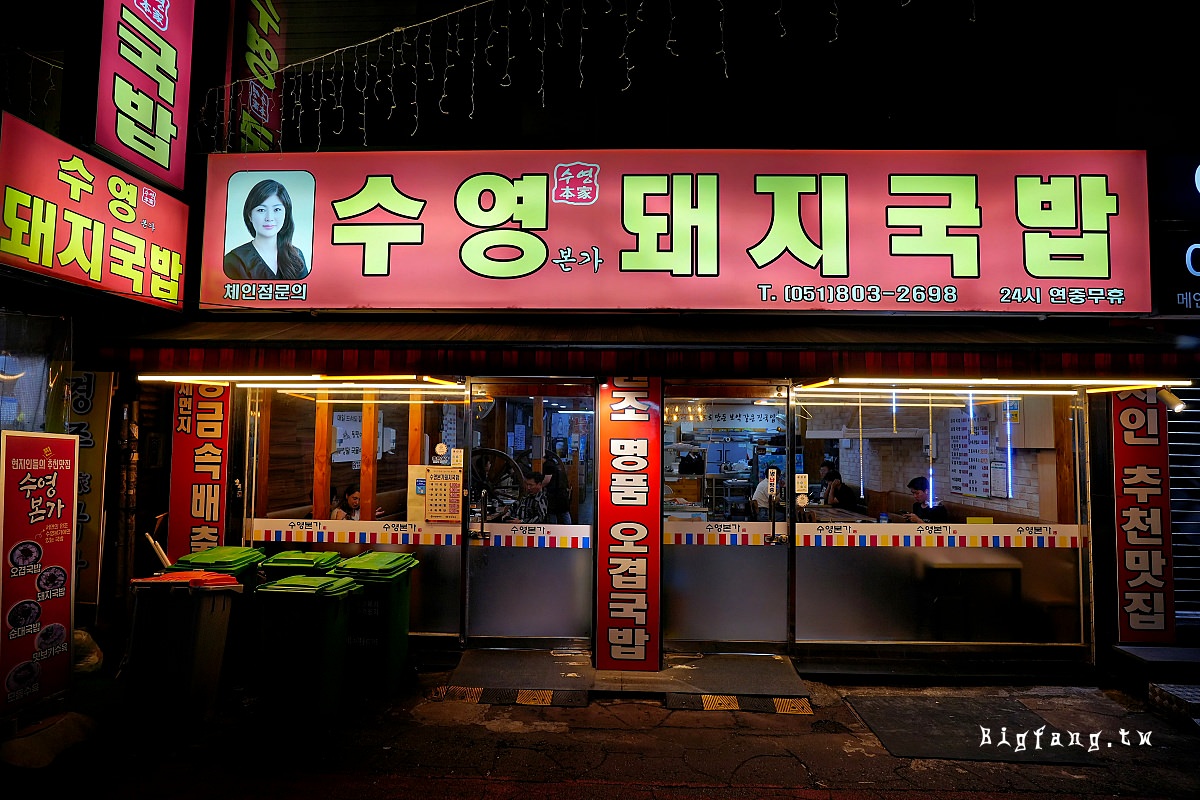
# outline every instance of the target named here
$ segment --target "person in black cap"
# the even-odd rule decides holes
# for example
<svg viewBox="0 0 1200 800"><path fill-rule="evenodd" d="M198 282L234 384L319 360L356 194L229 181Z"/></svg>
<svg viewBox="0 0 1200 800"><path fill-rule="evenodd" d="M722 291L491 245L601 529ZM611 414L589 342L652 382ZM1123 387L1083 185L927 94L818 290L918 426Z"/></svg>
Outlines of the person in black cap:
<svg viewBox="0 0 1200 800"><path fill-rule="evenodd" d="M911 511L903 515L904 521L914 523L924 522L935 523L949 523L949 511L940 504L931 506L928 504L929 496L929 480L923 476L918 476L909 481L907 485L915 500Z"/></svg>

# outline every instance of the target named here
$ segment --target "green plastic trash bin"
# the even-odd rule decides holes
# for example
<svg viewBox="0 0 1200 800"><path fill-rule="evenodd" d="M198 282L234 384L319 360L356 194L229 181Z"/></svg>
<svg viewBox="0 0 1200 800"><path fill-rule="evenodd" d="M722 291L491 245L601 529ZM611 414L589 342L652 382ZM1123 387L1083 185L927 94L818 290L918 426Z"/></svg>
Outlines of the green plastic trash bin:
<svg viewBox="0 0 1200 800"><path fill-rule="evenodd" d="M244 587L245 593L233 603L229 625L228 643L226 648L223 681L233 690L244 688L249 681L249 668L253 650L254 589L260 583L259 566L266 557L262 550L243 546L219 546L190 553L180 557L174 564L166 568L166 572L200 570L231 575Z"/></svg>
<svg viewBox="0 0 1200 800"><path fill-rule="evenodd" d="M317 576L326 575L341 562L342 558L336 551L319 551L315 552L294 550L280 552L265 559L261 564L261 569L268 581L275 581L286 577L300 575Z"/></svg>
<svg viewBox="0 0 1200 800"><path fill-rule="evenodd" d="M177 571L201 570L234 575L245 588L252 591L258 583L258 566L266 557L263 551L252 547L236 546L220 546L198 551L182 556L173 564L166 568L168 572Z"/></svg>
<svg viewBox="0 0 1200 800"><path fill-rule="evenodd" d="M352 578L363 585L363 593L351 599L348 649L352 670L357 677L363 696L392 696L405 681L408 644L410 597L410 570L420 562L410 553L369 551L346 559L333 569L332 575Z"/></svg>
<svg viewBox="0 0 1200 800"><path fill-rule="evenodd" d="M294 575L263 584L257 590L257 675L260 698L277 713L326 714L336 712L348 696L346 644L349 636L350 598L362 592L362 585L347 577Z"/></svg>
<svg viewBox="0 0 1200 800"><path fill-rule="evenodd" d="M130 636L120 672L133 698L148 709L172 709L208 718L214 711L219 689L232 609L243 587L232 575L194 570L173 572L130 581L134 604Z"/></svg>

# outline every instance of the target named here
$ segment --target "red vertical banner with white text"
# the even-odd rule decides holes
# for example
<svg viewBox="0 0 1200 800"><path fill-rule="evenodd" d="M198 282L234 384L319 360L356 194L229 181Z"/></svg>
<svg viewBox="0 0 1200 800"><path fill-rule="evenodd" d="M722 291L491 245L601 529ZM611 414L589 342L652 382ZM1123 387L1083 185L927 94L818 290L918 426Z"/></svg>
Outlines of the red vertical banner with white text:
<svg viewBox="0 0 1200 800"><path fill-rule="evenodd" d="M233 35L233 56L234 92L231 126L237 131L232 136L241 152L271 151L280 149L279 139L282 133L281 116L283 97L279 54L282 49L286 33L285 0L239 0Z"/></svg>
<svg viewBox="0 0 1200 800"><path fill-rule="evenodd" d="M68 689L72 671L71 632L73 627L76 506L79 440L73 435L4 431L0 433L0 542L4 558L4 571L0 576L0 613L4 613L0 639L0 677L4 682L0 697L0 715Z"/></svg>
<svg viewBox="0 0 1200 800"><path fill-rule="evenodd" d="M662 648L661 631L661 423L662 396L661 379L641 377L614 377L601 382L597 407L598 498L596 668L603 669L654 671L661 669Z"/></svg>
<svg viewBox="0 0 1200 800"><path fill-rule="evenodd" d="M228 448L231 402L231 387L222 385L198 384L176 384L174 396L174 420L171 457L171 482L167 555L172 563L185 555L221 545L225 521L225 504L229 457Z"/></svg>
<svg viewBox="0 0 1200 800"><path fill-rule="evenodd" d="M1154 388L1116 393L1113 398L1114 461L1117 544L1116 548L1119 604L1118 637L1120 642L1173 642L1175 635L1174 587L1172 578L1170 504L1166 410Z"/></svg>

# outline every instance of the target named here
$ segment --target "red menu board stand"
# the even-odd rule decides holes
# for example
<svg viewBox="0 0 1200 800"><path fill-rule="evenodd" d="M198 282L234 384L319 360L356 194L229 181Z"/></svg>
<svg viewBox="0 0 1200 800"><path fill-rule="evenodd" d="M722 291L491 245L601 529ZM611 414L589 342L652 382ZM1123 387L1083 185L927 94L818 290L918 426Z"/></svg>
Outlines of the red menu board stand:
<svg viewBox="0 0 1200 800"><path fill-rule="evenodd" d="M0 637L0 717L40 700L67 691L72 673L72 641L76 540L78 437L73 435L9 431L0 434L0 551L4 559L4 571L0 575L0 612L3 616Z"/></svg>

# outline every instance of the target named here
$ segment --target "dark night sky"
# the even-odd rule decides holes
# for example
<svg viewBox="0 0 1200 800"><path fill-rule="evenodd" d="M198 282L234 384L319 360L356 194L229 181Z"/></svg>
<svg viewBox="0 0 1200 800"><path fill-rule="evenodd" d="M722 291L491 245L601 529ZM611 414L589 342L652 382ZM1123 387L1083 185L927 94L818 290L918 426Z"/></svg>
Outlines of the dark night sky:
<svg viewBox="0 0 1200 800"><path fill-rule="evenodd" d="M394 80L399 105L391 123L384 119L389 104L368 104L368 146L393 148L726 147L755 148L1149 148L1190 142L1199 117L1192 87L1194 38L1184 3L1115 11L1106 4L1044 0L844 0L837 2L682 0L548 0L543 72L541 3L534 0L501 0L409 34L408 62L419 54L417 120L411 115L412 70L399 69ZM346 106L353 110L341 139L326 115L321 149L360 148L363 134L357 129L361 95L348 89ZM396 25L432 18L439 9L467 3L411 3ZM457 23L463 52L444 81L445 36ZM475 22L479 24L473 93L466 55ZM388 64L387 40L370 53L377 63ZM369 50L358 49L365 70ZM291 53L293 60L321 50ZM506 71L512 85L500 85Z"/></svg>

